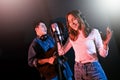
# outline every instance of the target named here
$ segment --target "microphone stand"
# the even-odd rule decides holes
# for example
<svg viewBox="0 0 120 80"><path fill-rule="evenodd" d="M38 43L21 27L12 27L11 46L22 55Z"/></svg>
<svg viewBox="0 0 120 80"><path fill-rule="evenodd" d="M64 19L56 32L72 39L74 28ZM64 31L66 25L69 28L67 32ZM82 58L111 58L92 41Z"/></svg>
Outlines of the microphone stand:
<svg viewBox="0 0 120 80"><path fill-rule="evenodd" d="M57 59L58 71L58 76L59 80L63 80L63 78L62 74L61 65L63 64L61 60L60 61L60 57L58 53L58 45L56 44L60 43L61 45L61 42L59 38L57 37L59 37L56 31L55 30L54 34L56 45L55 45L57 49Z"/></svg>

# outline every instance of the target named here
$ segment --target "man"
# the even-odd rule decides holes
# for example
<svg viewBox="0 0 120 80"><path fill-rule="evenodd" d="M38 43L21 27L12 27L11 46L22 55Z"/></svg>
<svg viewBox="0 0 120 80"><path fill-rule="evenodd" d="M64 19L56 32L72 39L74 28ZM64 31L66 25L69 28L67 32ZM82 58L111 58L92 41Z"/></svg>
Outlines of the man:
<svg viewBox="0 0 120 80"><path fill-rule="evenodd" d="M56 57L55 54L56 56L56 51L55 42L53 38L49 35L47 33L47 28L44 22L43 21L39 21L35 26L36 37L35 37L30 46L28 52L28 62L29 66L34 67L38 70L39 70L40 74L40 77L42 77L42 80L43 80L44 77L44 80L58 80L58 78L57 73L58 75L57 68L57 64L55 64Z"/></svg>

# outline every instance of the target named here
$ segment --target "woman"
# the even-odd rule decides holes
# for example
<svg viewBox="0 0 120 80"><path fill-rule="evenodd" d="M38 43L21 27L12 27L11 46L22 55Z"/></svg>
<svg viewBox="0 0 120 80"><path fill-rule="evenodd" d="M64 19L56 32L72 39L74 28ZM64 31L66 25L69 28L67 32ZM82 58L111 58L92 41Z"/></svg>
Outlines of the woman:
<svg viewBox="0 0 120 80"><path fill-rule="evenodd" d="M72 11L68 13L67 12L66 18L67 24L69 35L69 37L66 43L63 48L64 49L64 53L66 53L72 46L73 48L75 53L75 57L74 74L75 80L107 80L107 78L101 65L99 62L97 55L97 50L99 53L99 55L105 58L108 54L108 44L111 38L112 34L111 30L108 27L106 30L107 34L106 32L106 40L102 41L101 35L100 34L98 30L99 29L91 28L90 27L86 21L82 16L80 12L78 10L74 10ZM61 52L63 50L59 50L59 54L60 53L63 55Z"/></svg>

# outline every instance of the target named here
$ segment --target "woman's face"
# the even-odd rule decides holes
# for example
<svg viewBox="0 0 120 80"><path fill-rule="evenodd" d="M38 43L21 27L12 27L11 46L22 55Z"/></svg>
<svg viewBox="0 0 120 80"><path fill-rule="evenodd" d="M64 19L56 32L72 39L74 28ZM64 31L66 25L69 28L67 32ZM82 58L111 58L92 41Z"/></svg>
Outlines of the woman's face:
<svg viewBox="0 0 120 80"><path fill-rule="evenodd" d="M71 14L69 14L67 18L68 18L68 24L72 29L77 30L78 30L79 24L77 18L76 18Z"/></svg>

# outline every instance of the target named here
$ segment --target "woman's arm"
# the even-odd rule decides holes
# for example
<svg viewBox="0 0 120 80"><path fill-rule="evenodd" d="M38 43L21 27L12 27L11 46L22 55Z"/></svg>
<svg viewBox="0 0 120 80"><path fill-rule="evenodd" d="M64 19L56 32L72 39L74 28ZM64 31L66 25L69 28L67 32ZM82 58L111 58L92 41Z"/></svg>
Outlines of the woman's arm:
<svg viewBox="0 0 120 80"><path fill-rule="evenodd" d="M100 56L105 57L108 55L108 51L109 49L108 45L112 35L112 32L109 27L107 27L106 32L106 36L105 37L107 38L103 39L103 38L100 34L98 30L95 31L95 40L96 46L100 55Z"/></svg>
<svg viewBox="0 0 120 80"><path fill-rule="evenodd" d="M59 42L58 45L58 49L59 55L63 55L67 53L70 49L72 46L69 40L69 38L68 38L65 44L66 45L61 46Z"/></svg>
<svg viewBox="0 0 120 80"><path fill-rule="evenodd" d="M108 27L106 29L106 37L104 41L103 39L104 49L107 49L109 43L111 39L113 32L114 31L110 31L112 30Z"/></svg>
<svg viewBox="0 0 120 80"><path fill-rule="evenodd" d="M70 42L69 38L68 38L64 46L63 45L64 53L67 53L70 49L72 46Z"/></svg>

